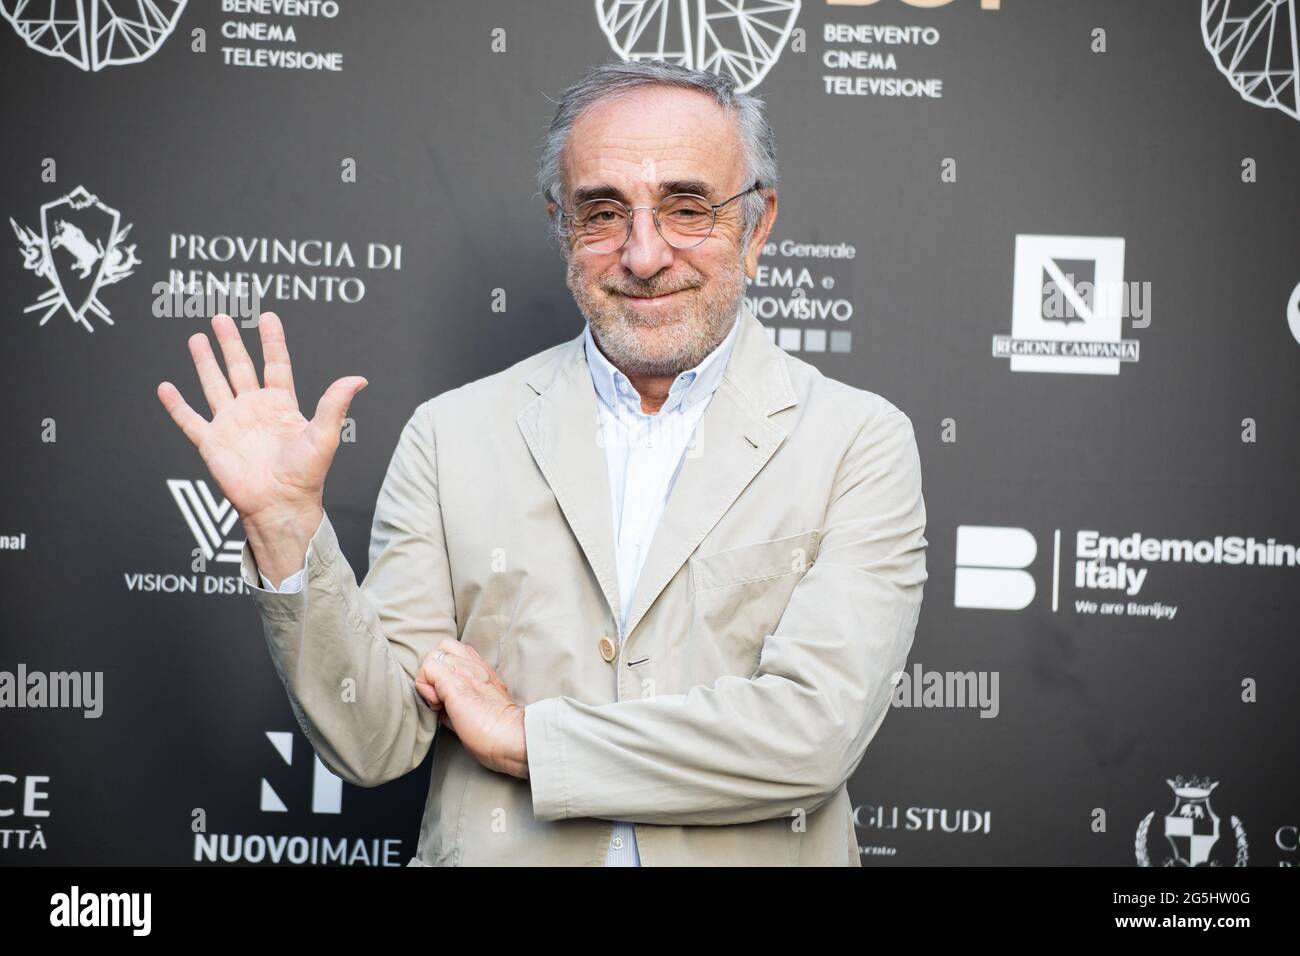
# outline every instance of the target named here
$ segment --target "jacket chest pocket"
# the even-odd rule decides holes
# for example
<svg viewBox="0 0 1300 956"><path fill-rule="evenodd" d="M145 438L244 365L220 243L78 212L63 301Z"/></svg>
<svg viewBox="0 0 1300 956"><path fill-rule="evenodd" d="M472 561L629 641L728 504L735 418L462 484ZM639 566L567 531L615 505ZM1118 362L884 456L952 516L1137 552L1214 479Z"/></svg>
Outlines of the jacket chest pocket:
<svg viewBox="0 0 1300 956"><path fill-rule="evenodd" d="M793 589L815 560L822 535L817 529L736 547L690 559L692 676L695 682L706 682L727 674L749 677L756 671L764 640L774 630L787 605Z"/></svg>

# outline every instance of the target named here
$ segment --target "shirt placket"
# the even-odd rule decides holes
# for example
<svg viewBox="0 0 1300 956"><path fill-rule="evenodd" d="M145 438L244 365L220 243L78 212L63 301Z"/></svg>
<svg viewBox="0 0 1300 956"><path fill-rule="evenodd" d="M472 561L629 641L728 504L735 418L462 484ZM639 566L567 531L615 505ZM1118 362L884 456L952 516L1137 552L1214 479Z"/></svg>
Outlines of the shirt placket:
<svg viewBox="0 0 1300 956"><path fill-rule="evenodd" d="M655 474L655 463L653 459L653 448L648 446L649 430L645 421L631 421L626 434L629 442L621 525L619 532L619 545L622 579L632 583L637 578L648 529L648 521L653 509ZM630 587L623 603L623 617L625 621L634 588Z"/></svg>

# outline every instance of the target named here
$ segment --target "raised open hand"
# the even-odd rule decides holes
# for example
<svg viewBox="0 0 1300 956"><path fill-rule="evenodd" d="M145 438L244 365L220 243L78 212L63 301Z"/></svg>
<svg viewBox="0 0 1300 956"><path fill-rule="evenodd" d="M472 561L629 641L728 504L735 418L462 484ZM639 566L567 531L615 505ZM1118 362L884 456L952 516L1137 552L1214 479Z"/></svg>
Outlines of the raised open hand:
<svg viewBox="0 0 1300 956"><path fill-rule="evenodd" d="M300 567L305 546L321 519L324 480L339 444L340 430L352 399L368 382L359 375L335 380L322 396L310 421L299 410L282 324L273 312L260 315L259 326L265 362L265 386L261 385L233 318L219 313L211 322L222 351L226 369L223 375L205 333L196 333L187 342L213 419L209 422L192 409L171 382L158 385L157 396L178 426L198 450L211 475L241 517L262 570L275 580L274 572L288 574Z"/></svg>

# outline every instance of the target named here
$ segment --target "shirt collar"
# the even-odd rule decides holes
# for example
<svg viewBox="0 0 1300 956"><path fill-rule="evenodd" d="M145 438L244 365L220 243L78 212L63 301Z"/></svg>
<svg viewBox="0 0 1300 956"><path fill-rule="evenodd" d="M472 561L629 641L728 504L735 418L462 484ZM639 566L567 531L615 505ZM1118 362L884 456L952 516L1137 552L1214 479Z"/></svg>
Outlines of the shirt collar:
<svg viewBox="0 0 1300 956"><path fill-rule="evenodd" d="M674 381L659 414L689 407L709 396L717 389L725 371L728 358L734 346L740 325L738 312L725 339L695 367L681 372ZM612 411L617 411L619 405L642 416L640 396L625 375L604 356L595 342L589 321L584 328L584 345L586 358L597 394Z"/></svg>

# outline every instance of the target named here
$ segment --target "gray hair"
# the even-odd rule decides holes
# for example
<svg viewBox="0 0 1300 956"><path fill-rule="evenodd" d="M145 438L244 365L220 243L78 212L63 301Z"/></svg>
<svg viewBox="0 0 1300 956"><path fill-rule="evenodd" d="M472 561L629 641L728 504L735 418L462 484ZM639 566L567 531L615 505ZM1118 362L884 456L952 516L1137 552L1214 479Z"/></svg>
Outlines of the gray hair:
<svg viewBox="0 0 1300 956"><path fill-rule="evenodd" d="M536 182L542 197L562 207L566 192L563 171L562 158L573 125L582 113L599 101L645 86L665 86L693 90L709 95L730 115L734 115L742 143L746 175L745 186L758 182L763 187L741 199L744 227L741 249L746 247L766 208L765 191L777 187L778 177L774 134L766 118L763 100L739 90L731 77L653 60L607 62L591 68L575 83L562 92L543 144ZM559 208L551 219L551 233L567 256L568 248L563 232L562 219Z"/></svg>

